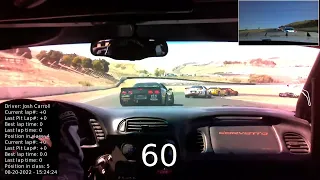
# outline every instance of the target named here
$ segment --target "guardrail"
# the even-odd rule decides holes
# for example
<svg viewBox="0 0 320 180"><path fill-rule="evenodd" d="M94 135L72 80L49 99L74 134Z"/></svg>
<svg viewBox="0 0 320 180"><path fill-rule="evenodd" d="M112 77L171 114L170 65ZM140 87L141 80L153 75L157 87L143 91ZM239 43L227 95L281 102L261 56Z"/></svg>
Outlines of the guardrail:
<svg viewBox="0 0 320 180"><path fill-rule="evenodd" d="M53 63L44 64L46 65L52 68L59 69L59 70L63 70L79 74L84 75L90 76L96 78L102 78L107 79L114 82L115 82L119 81L117 80L112 76L111 75L98 72L94 71L93 70L89 68L75 67L65 66L67 65L62 64L59 62L53 62ZM41 59L40 62L43 64L45 63L41 62L45 59Z"/></svg>
<svg viewBox="0 0 320 180"><path fill-rule="evenodd" d="M25 58L12 58L4 57L0 57L0 63L7 62L7 63L18 64L23 64L27 61L26 60Z"/></svg>
<svg viewBox="0 0 320 180"><path fill-rule="evenodd" d="M27 98L42 97L47 96L62 95L74 93L87 92L101 90L105 90L110 89L116 87L114 86L107 86L103 87L0 87L0 100L4 100L22 98Z"/></svg>
<svg viewBox="0 0 320 180"><path fill-rule="evenodd" d="M164 77L121 77L120 81L122 81L122 82L128 79L153 79L157 80L155 79L171 80L177 80L193 82L201 82L211 84L217 83L222 84L228 84L241 85L239 84L244 85L256 85L256 83L241 83L225 82L212 81L198 80L194 80L190 79L192 80L182 78L178 78Z"/></svg>

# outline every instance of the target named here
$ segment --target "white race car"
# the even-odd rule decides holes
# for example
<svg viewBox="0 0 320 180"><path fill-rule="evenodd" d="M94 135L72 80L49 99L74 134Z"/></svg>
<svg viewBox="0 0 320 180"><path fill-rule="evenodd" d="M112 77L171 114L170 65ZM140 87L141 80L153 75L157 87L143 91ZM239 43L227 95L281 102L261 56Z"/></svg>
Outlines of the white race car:
<svg viewBox="0 0 320 180"><path fill-rule="evenodd" d="M192 97L196 97L211 98L211 96L208 91L208 89L204 86L198 85L200 86L193 86L185 88L185 97L187 98Z"/></svg>

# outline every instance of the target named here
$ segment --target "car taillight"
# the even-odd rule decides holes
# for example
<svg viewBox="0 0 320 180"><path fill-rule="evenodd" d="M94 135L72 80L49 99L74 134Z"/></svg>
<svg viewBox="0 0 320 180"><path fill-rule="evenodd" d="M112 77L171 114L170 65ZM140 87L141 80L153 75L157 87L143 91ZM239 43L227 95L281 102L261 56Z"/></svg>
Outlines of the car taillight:
<svg viewBox="0 0 320 180"><path fill-rule="evenodd" d="M160 94L160 91L159 90L155 90L154 93L156 94Z"/></svg>
<svg viewBox="0 0 320 180"><path fill-rule="evenodd" d="M121 94L127 94L127 92L126 91L122 91Z"/></svg>
<svg viewBox="0 0 320 180"><path fill-rule="evenodd" d="M129 94L133 94L133 92L132 91L128 91Z"/></svg>
<svg viewBox="0 0 320 180"><path fill-rule="evenodd" d="M148 90L148 94L153 94L153 91L152 90Z"/></svg>

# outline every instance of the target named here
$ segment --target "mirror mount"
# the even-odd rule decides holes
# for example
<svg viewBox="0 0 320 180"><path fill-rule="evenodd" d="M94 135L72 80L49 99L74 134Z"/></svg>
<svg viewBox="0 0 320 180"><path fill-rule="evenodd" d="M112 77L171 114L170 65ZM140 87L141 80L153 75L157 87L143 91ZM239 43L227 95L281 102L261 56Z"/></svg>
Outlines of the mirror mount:
<svg viewBox="0 0 320 180"><path fill-rule="evenodd" d="M131 39L132 38L138 38L137 30L138 28L136 24L132 24L130 25L132 33Z"/></svg>

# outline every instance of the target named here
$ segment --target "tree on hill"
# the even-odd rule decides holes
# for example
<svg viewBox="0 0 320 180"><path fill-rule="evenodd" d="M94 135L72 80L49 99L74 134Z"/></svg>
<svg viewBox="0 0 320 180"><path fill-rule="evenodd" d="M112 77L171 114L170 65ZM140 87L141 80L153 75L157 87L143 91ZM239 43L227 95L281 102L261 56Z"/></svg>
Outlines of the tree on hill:
<svg viewBox="0 0 320 180"><path fill-rule="evenodd" d="M27 48L17 48L5 50L1 51L3 52L11 54L15 54L16 55L21 56L28 59L32 59L31 49L30 51L30 49L26 47Z"/></svg>
<svg viewBox="0 0 320 180"><path fill-rule="evenodd" d="M89 58L83 58L81 63L82 67L87 68L92 68L93 64L92 66L92 60Z"/></svg>
<svg viewBox="0 0 320 180"><path fill-rule="evenodd" d="M110 63L103 59L99 59L103 65L103 69L105 73L109 72L109 67Z"/></svg>
<svg viewBox="0 0 320 180"><path fill-rule="evenodd" d="M63 57L63 53L59 51L50 50L49 52L45 51L42 51L38 54L36 56L37 59L41 60L42 63L46 64L48 63L59 62L62 57Z"/></svg>
<svg viewBox="0 0 320 180"><path fill-rule="evenodd" d="M242 64L242 62L238 61L224 61L223 63L224 65L231 64Z"/></svg>
<svg viewBox="0 0 320 180"><path fill-rule="evenodd" d="M274 81L274 80L271 76L267 75L261 75L251 74L249 78L249 82L252 83L273 83Z"/></svg>
<svg viewBox="0 0 320 180"><path fill-rule="evenodd" d="M47 57L51 63L54 62L59 62L62 57L63 57L63 53L59 51L50 50L47 54Z"/></svg>
<svg viewBox="0 0 320 180"><path fill-rule="evenodd" d="M99 72L104 72L104 68L103 63L99 60L93 60L93 69Z"/></svg>
<svg viewBox="0 0 320 180"><path fill-rule="evenodd" d="M275 67L276 65L277 64L273 61L269 60L264 60L260 58L256 59L254 59L250 60L250 64L254 66L260 66Z"/></svg>
<svg viewBox="0 0 320 180"><path fill-rule="evenodd" d="M98 60L93 60L92 65L93 63L93 69L100 72L107 73L109 70L109 65L111 64L103 59L96 59Z"/></svg>
<svg viewBox="0 0 320 180"><path fill-rule="evenodd" d="M78 56L78 55L74 53L72 54L64 54L64 55L72 57L70 58L73 59Z"/></svg>
<svg viewBox="0 0 320 180"><path fill-rule="evenodd" d="M32 59L32 57L31 50L28 48L17 48L16 50L16 54L19 56L21 56L28 59Z"/></svg>
<svg viewBox="0 0 320 180"><path fill-rule="evenodd" d="M148 74L150 73L146 70L140 70L139 73Z"/></svg>
<svg viewBox="0 0 320 180"><path fill-rule="evenodd" d="M40 51L40 53L36 55L36 58L40 60L44 64L55 62L59 62L67 66L79 67L88 68L92 68L93 70L101 72L106 73L109 71L109 67L110 63L103 59L92 60L92 59L86 57L82 57L76 54L62 54L64 53L58 51L50 50L49 52L45 51Z"/></svg>
<svg viewBox="0 0 320 180"><path fill-rule="evenodd" d="M69 55L63 55L62 60L61 59L60 63L67 66L71 66L72 64L73 58Z"/></svg>
<svg viewBox="0 0 320 180"><path fill-rule="evenodd" d="M73 58L72 62L72 66L75 67L81 67L82 61L81 57L77 56Z"/></svg>
<svg viewBox="0 0 320 180"><path fill-rule="evenodd" d="M47 53L47 51L43 50L41 51L40 52L40 53L36 55L36 58L40 60L41 60L46 57Z"/></svg>
<svg viewBox="0 0 320 180"><path fill-rule="evenodd" d="M157 68L154 73L155 76L158 77L165 74L165 70Z"/></svg>

